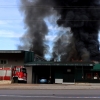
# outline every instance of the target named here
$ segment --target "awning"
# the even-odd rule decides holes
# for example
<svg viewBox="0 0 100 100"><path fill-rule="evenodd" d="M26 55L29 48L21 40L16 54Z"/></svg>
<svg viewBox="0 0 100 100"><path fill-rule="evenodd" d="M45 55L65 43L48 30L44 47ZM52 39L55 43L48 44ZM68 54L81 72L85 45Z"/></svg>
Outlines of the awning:
<svg viewBox="0 0 100 100"><path fill-rule="evenodd" d="M24 66L94 66L94 63L90 63L76 62L69 62L65 63L55 62L43 62L39 61L41 62L37 61L39 62L33 62L25 63Z"/></svg>
<svg viewBox="0 0 100 100"><path fill-rule="evenodd" d="M96 64L92 67L94 68L90 70L92 71L100 71L100 64Z"/></svg>

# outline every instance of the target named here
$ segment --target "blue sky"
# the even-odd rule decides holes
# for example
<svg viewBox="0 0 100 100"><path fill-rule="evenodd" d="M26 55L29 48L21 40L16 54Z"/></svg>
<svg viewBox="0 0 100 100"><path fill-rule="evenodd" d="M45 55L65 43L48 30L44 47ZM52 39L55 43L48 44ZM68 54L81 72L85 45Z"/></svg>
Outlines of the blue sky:
<svg viewBox="0 0 100 100"><path fill-rule="evenodd" d="M17 48L17 44L20 44L20 37L25 33L23 17L25 16L22 16L20 10L19 12L19 7L18 5L20 0L10 0L10 3L9 0L0 0L0 50L16 50ZM50 36L46 36L47 41L48 40L53 38ZM54 30L53 27L53 26L48 25L50 26L49 28L50 30ZM51 31L52 35L54 34L53 31ZM55 29L56 31L56 28Z"/></svg>
<svg viewBox="0 0 100 100"><path fill-rule="evenodd" d="M9 0L11 1L7 0L0 0L0 50L16 50L17 48L17 44L18 44L20 43L19 38L20 37L24 34L24 28L23 17L22 17L18 7L18 0Z"/></svg>
<svg viewBox="0 0 100 100"><path fill-rule="evenodd" d="M19 38L25 33L23 17L21 14L21 12L19 10L18 4L19 0L0 0L0 50L16 50L17 48L17 44L20 44L20 40ZM55 32L56 32L60 31L58 30L63 31L63 29L59 28L56 26L54 25L56 24L52 25L51 26L52 22L51 21L51 25L48 21L49 20L45 21L48 23L49 29L49 36L45 37L48 39L46 40L51 40L51 42L54 38L51 37L54 36L55 38Z"/></svg>
<svg viewBox="0 0 100 100"><path fill-rule="evenodd" d="M24 16L22 16L20 11L19 10L19 5L18 5L20 0L10 0L10 3L9 0L0 0L0 50L16 50L17 48L17 44L18 44L22 43L20 41L20 37L25 33L24 24L24 20L23 22ZM48 26L49 30L49 36L46 36L46 39L52 41L53 41L53 40L55 37L56 35L54 34L60 30L62 31L63 29L57 27L59 26L55 26L54 21L52 22L51 20L51 23L49 23L50 19L47 19L46 21L49 27ZM49 42L50 45L52 45L52 42ZM49 17L51 18L54 16Z"/></svg>

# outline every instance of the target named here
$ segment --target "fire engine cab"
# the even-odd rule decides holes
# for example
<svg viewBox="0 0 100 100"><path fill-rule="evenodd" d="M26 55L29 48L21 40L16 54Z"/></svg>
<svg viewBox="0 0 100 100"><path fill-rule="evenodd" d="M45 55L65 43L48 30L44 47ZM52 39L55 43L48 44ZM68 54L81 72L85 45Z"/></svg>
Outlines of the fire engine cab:
<svg viewBox="0 0 100 100"><path fill-rule="evenodd" d="M17 83L22 82L27 83L27 75L26 68L22 66L14 66L12 69L12 79L13 83Z"/></svg>

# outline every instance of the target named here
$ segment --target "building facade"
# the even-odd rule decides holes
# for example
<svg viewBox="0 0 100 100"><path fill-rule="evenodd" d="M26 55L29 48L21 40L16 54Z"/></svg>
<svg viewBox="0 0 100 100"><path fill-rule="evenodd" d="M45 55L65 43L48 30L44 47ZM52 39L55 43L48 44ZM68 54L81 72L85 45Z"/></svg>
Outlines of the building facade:
<svg viewBox="0 0 100 100"><path fill-rule="evenodd" d="M21 50L0 50L0 68L2 69L11 68L14 66L24 66L25 63L29 62L33 62L33 57L34 59L33 55L34 57L34 52ZM28 72L29 74L28 75L28 79L32 78L31 77L31 74L29 73L32 73L30 67L27 68L26 66ZM0 72L1 71L0 75L2 76L4 73L1 69ZM9 71L9 75L11 75L11 71ZM27 81L30 83L30 80Z"/></svg>
<svg viewBox="0 0 100 100"><path fill-rule="evenodd" d="M69 62L65 63L53 62L34 62L30 63L26 63L25 66L33 68L31 69L32 71L32 83L39 83L39 78L40 80L42 76L43 77L47 79L49 81L50 81L51 84L57 83L58 85L58 83L62 84L71 83L82 82L83 84L83 82L87 83L85 82L90 83L100 83L100 66L99 62L98 64L96 64L92 62Z"/></svg>
<svg viewBox="0 0 100 100"><path fill-rule="evenodd" d="M44 59L41 57L33 53L35 52L32 51L16 50L0 50L0 68L11 68L13 66L25 66L27 70L27 83L39 84L39 79L44 78L46 78L48 82L46 83L57 84L64 84L68 83L83 82L89 82L100 83L100 63L96 64L92 62L68 62L64 63L56 62L49 62Z"/></svg>

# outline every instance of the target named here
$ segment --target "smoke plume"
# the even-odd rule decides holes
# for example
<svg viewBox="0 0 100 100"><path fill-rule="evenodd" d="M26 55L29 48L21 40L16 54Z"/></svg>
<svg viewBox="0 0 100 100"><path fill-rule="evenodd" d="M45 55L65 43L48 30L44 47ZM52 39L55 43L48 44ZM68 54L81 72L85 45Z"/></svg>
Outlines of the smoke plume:
<svg viewBox="0 0 100 100"><path fill-rule="evenodd" d="M79 60L87 61L92 60L100 60L99 45L98 37L98 33L100 28L100 0L21 0L21 10L24 14L25 18L26 30L27 30L25 35L22 38L23 43L24 41L24 46L21 48L29 46L29 49L33 50L33 51L41 56L43 56L48 50L47 51L48 46L45 45L45 36L46 36L48 32L48 28L44 20L44 18L54 14L54 12L55 10L58 14L59 18L57 21L57 25L58 23L59 27L63 27L67 28L70 27L71 29L71 31L72 37L68 38L69 36L67 33L65 34L60 33L60 36L58 33L58 37L57 40L54 45L53 52L53 58L55 58L60 57L61 61L66 61ZM52 8L53 6L54 10ZM25 42L29 41L28 42L28 43ZM67 38L66 36L67 34Z"/></svg>
<svg viewBox="0 0 100 100"><path fill-rule="evenodd" d="M67 27L71 27L71 30L73 34L73 37L70 42L72 42L66 47L68 48L64 49L67 55L61 55L64 56L66 58L67 56L67 59L62 59L65 61L69 61L73 59L76 60L81 60L85 61L92 60L100 60L99 49L98 32L100 28L100 0L51 0L53 1L55 5L55 9L58 13L60 16L59 21L58 19L57 24L60 26ZM63 49L61 46L62 50L64 50ZM55 44L56 46L58 45L56 44Z"/></svg>
<svg viewBox="0 0 100 100"><path fill-rule="evenodd" d="M21 0L21 5L20 9L24 14L24 22L26 26L26 31L25 35L21 38L21 40L23 44L24 45L20 45L19 48L20 49L27 49L32 50L37 54L43 57L45 53L49 52L48 51L48 47L45 43L45 36L46 36L48 32L48 28L44 20L44 18L48 16L52 13L53 13L53 11L50 5L51 4L50 0Z"/></svg>

